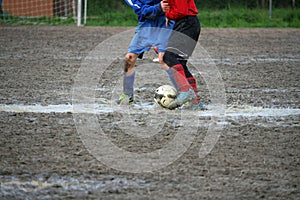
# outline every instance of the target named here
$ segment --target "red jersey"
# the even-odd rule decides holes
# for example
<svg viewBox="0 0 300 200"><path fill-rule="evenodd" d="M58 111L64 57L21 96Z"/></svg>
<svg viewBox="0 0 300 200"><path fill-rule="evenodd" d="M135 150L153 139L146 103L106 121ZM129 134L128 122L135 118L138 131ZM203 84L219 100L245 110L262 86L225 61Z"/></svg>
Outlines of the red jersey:
<svg viewBox="0 0 300 200"><path fill-rule="evenodd" d="M166 12L166 17L174 20L182 18L186 16L195 16L198 14L198 10L195 4L194 0L167 0L169 5L170 5L170 9Z"/></svg>

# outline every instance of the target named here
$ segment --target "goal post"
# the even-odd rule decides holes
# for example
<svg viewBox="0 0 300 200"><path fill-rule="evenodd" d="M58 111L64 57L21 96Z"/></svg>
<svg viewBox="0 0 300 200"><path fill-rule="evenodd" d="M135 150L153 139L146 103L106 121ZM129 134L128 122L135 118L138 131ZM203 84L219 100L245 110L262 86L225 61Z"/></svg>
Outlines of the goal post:
<svg viewBox="0 0 300 200"><path fill-rule="evenodd" d="M269 17L271 20L272 16L272 8L273 8L272 4L272 0L269 0Z"/></svg>
<svg viewBox="0 0 300 200"><path fill-rule="evenodd" d="M77 12L77 26L81 26L86 24L87 16L87 0L76 0L78 1ZM83 14L83 19L82 18L82 12ZM82 22L82 20L83 21L83 25Z"/></svg>
<svg viewBox="0 0 300 200"><path fill-rule="evenodd" d="M81 26L81 24L82 16L81 18L82 14L81 16L82 12L81 13L82 9L82 0L78 0L77 13L77 26Z"/></svg>

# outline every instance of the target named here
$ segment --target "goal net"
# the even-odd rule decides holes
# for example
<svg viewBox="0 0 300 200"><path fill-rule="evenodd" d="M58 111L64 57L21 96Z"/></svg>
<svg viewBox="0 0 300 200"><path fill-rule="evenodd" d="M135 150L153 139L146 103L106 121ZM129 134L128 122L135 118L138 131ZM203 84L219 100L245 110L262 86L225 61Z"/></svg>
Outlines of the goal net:
<svg viewBox="0 0 300 200"><path fill-rule="evenodd" d="M80 7L81 11L79 16L82 17L81 12L83 12L84 5L81 5L83 0L4 0L0 0L0 4L2 2L2 18L4 19L24 20L45 19L49 20L56 19L56 21L67 19L71 19L75 21L78 21L78 6L80 2ZM82 20L81 17L79 20Z"/></svg>

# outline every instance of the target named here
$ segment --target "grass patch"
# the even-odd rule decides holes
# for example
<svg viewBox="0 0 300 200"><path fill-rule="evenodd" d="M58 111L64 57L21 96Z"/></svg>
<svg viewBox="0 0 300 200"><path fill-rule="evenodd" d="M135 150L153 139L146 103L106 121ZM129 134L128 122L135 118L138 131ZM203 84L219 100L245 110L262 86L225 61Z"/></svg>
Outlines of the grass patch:
<svg viewBox="0 0 300 200"><path fill-rule="evenodd" d="M232 8L234 9L214 10L200 10L199 18L203 27L215 27L220 28L235 27L239 28L240 27L245 28L250 27L293 27L300 28L300 9L274 9L271 20L269 16L269 11L264 9L254 9Z"/></svg>
<svg viewBox="0 0 300 200"><path fill-rule="evenodd" d="M136 26L138 23L136 14L130 9L122 9L122 11L113 11L99 12L99 14L97 15L89 16L87 20L87 26Z"/></svg>
<svg viewBox="0 0 300 200"><path fill-rule="evenodd" d="M18 17L8 16L0 19L0 25L54 25L52 26L59 25L75 25L75 22L73 18L71 17Z"/></svg>
<svg viewBox="0 0 300 200"><path fill-rule="evenodd" d="M252 9L236 8L213 10L203 8L199 10L198 16L201 22L202 27L223 28L236 27L234 28L269 27L275 27L282 28L289 27L300 28L300 9L274 9L271 20L269 17L269 11L266 9ZM87 26L135 26L138 24L137 17L130 7L127 6L112 10L90 10L87 21ZM44 17L38 18L5 17L0 19L0 24L25 25L76 25L76 21L72 17L66 18L53 17L49 18Z"/></svg>
<svg viewBox="0 0 300 200"><path fill-rule="evenodd" d="M225 28L234 27L238 28L257 27L281 27L279 28L291 27L300 28L300 9L274 9L273 14L271 20L269 17L269 11L265 9L254 9L234 8L229 9L211 10L203 9L199 10L199 18L203 27ZM94 26L137 26L137 17L130 8L128 9L124 8L120 11L113 11L99 12L99 15L90 16L87 21L87 25Z"/></svg>

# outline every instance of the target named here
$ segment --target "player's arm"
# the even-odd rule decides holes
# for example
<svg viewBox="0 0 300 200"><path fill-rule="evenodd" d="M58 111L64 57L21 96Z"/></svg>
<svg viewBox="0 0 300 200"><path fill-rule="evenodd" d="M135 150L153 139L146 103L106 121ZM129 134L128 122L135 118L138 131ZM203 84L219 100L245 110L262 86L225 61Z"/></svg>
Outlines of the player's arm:
<svg viewBox="0 0 300 200"><path fill-rule="evenodd" d="M162 14L162 7L161 3L158 3L152 6L148 5L143 3L138 0L125 0L129 6L130 5L133 8L134 12L138 15L138 19L139 21L143 21L145 19L154 19L158 16Z"/></svg>

